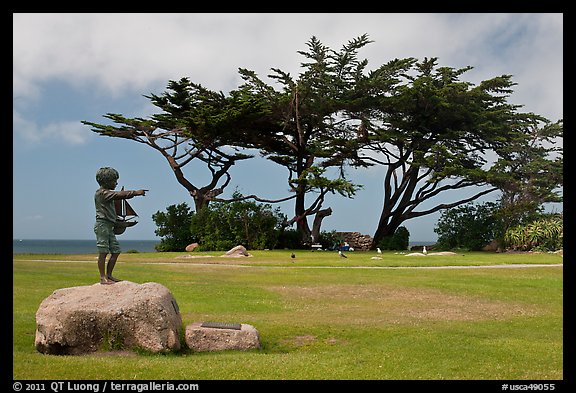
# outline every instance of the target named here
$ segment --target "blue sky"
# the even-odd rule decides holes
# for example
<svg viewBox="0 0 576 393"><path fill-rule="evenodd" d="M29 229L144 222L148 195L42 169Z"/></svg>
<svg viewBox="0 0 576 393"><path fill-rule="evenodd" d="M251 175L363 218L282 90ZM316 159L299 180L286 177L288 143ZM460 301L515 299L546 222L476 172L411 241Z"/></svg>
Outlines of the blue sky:
<svg viewBox="0 0 576 393"><path fill-rule="evenodd" d="M104 113L119 113L129 117L148 117L154 109L144 95L164 93L168 81L187 77L211 90L227 92L241 84L238 67L254 70L264 80L272 67L298 75L303 57L296 52L307 49L306 44L314 35L325 45L337 50L348 41L365 33L374 41L360 51L359 57L367 58L369 70L395 58L416 57L438 57L439 66L458 67L473 66L462 78L473 83L510 73L517 84L510 102L555 121L563 118L563 14L435 13L304 14L296 13L188 14L150 13L13 14L13 239L93 239L95 174L101 166L112 166L120 172L119 186L128 189L150 189L146 196L133 199L130 203L139 214L139 224L127 230L120 239L157 239L152 215L170 205L185 202L193 206L190 196L177 182L164 159L149 147L135 142L99 136L81 124L82 120L105 123ZM333 195L324 204L335 212L324 220L323 230L355 231L373 235L382 207L382 188L383 168L349 171L350 179L364 186L352 200ZM262 159L251 159L234 166L228 196L237 188L241 192L276 198L287 196L286 173L282 168ZM405 222L411 240L434 241L437 236L433 231L440 214L436 214ZM293 211L292 201L277 205L291 218ZM192 179L206 179L205 174L198 168L187 176ZM456 200L462 194L448 194L433 202ZM499 195L493 193L479 201L495 200ZM562 211L561 205L550 208Z"/></svg>

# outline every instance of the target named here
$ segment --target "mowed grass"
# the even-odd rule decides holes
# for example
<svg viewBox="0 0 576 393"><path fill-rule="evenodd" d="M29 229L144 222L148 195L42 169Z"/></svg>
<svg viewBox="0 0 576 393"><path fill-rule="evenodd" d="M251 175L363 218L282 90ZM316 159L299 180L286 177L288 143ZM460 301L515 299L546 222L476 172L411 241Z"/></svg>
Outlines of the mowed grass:
<svg viewBox="0 0 576 393"><path fill-rule="evenodd" d="M455 256L408 257L388 251L375 260L376 252L350 252L345 260L333 252L295 251L296 258L290 258L291 251L255 251L250 258L220 258L221 253L123 253L114 272L117 277L138 283L157 282L167 287L177 300L184 326L199 321L249 323L259 330L262 346L261 350L194 353L185 347L177 353L153 354L124 351L77 356L42 355L34 348L35 314L42 300L60 288L98 283L96 255L13 255L13 379L64 379L259 380L281 379L324 380L409 380L506 379L563 380L563 270L562 266L491 268L486 265L535 264L562 264L562 257L555 254L515 254L461 253ZM411 268L417 266L452 266L477 266L473 268Z"/></svg>

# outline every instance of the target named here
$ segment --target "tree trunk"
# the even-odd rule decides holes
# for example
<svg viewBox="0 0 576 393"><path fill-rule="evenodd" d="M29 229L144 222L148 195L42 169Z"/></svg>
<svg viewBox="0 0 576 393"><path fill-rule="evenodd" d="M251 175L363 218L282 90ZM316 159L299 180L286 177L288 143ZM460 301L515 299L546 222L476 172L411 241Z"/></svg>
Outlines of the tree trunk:
<svg viewBox="0 0 576 393"><path fill-rule="evenodd" d="M375 249L380 241L386 237L392 236L398 228L408 218L404 213L408 206L418 182L419 167L415 165L411 165L405 172L399 185L395 187L392 186L395 172L400 163L397 163L387 171L384 181L384 201L382 210L378 225L374 235L371 248Z"/></svg>
<svg viewBox="0 0 576 393"><path fill-rule="evenodd" d="M315 216L311 233L311 239L312 243L317 243L319 240L320 231L321 227L322 221L325 217L329 216L332 214L332 210L329 206L329 208L321 210L318 211Z"/></svg>
<svg viewBox="0 0 576 393"><path fill-rule="evenodd" d="M209 199L203 194L199 192L198 192L193 195L194 204L195 206L195 212L198 212L209 205Z"/></svg>
<svg viewBox="0 0 576 393"><path fill-rule="evenodd" d="M301 237L303 243L305 244L310 242L311 238L311 231L307 219L305 205L305 193L298 193L295 203L295 211L297 230Z"/></svg>
<svg viewBox="0 0 576 393"><path fill-rule="evenodd" d="M375 249L380 241L385 238L394 235L399 226L405 221L401 218L397 218L393 217L393 218L385 223L380 223L374 234L372 242L371 249Z"/></svg>

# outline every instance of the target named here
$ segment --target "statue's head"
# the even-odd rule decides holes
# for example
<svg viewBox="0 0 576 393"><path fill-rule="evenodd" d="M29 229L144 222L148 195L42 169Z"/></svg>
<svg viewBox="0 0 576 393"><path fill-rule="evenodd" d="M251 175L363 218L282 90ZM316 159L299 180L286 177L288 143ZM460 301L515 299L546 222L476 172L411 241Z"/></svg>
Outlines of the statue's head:
<svg viewBox="0 0 576 393"><path fill-rule="evenodd" d="M117 184L117 180L119 179L119 175L118 171L113 168L109 167L103 167L98 170L96 174L96 179L99 185L104 188L110 189L114 189Z"/></svg>

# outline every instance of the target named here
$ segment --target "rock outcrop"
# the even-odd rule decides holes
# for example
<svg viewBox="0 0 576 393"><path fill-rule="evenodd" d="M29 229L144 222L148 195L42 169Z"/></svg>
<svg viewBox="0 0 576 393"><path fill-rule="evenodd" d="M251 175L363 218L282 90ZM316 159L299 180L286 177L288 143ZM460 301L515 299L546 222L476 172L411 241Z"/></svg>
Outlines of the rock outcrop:
<svg viewBox="0 0 576 393"><path fill-rule="evenodd" d="M47 354L80 354L109 349L141 349L156 353L180 349L180 333L182 329L182 320L176 300L165 286L152 282L141 284L128 281L123 281L110 285L95 284L88 286L81 286L59 289L42 301L36 314L36 328L35 346L38 351Z"/></svg>
<svg viewBox="0 0 576 393"><path fill-rule="evenodd" d="M341 237L343 242L347 242L354 250L359 251L365 251L370 249L373 238L369 235L364 235L358 232L337 232L337 235Z"/></svg>

